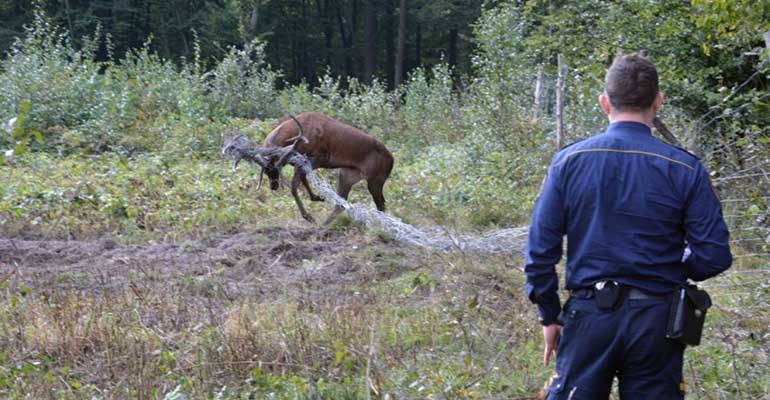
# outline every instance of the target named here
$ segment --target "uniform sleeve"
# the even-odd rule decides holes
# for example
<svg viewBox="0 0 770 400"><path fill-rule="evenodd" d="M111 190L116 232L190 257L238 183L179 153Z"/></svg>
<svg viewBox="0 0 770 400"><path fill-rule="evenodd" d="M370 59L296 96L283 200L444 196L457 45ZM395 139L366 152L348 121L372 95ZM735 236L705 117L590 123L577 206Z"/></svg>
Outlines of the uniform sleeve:
<svg viewBox="0 0 770 400"><path fill-rule="evenodd" d="M563 237L566 233L565 214L562 194L558 184L558 178L555 169L551 167L534 207L525 254L526 293L529 299L537 305L541 322L545 324L555 323L561 310L558 292L558 277L555 270L555 266L561 258Z"/></svg>
<svg viewBox="0 0 770 400"><path fill-rule="evenodd" d="M722 214L721 205L714 192L708 179L708 175L704 167L698 162L685 211L685 228L687 241L692 253L685 262L688 278L698 282L712 277L731 267L732 257L729 245L729 233Z"/></svg>

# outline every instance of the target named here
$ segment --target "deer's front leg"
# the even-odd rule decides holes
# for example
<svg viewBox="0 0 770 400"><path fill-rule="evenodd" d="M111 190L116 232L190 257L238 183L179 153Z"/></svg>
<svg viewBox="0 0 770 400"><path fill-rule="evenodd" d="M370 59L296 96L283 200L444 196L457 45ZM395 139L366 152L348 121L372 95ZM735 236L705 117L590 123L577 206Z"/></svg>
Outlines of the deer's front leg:
<svg viewBox="0 0 770 400"><path fill-rule="evenodd" d="M311 215L307 213L299 197L298 192L298 188L300 183L305 179L304 174L297 166L295 169L291 184L291 192L303 218L311 223L315 223L315 221Z"/></svg>
<svg viewBox="0 0 770 400"><path fill-rule="evenodd" d="M304 186L312 202L313 201L324 201L324 198L313 193L307 181L306 174L302 173L300 175L301 182Z"/></svg>

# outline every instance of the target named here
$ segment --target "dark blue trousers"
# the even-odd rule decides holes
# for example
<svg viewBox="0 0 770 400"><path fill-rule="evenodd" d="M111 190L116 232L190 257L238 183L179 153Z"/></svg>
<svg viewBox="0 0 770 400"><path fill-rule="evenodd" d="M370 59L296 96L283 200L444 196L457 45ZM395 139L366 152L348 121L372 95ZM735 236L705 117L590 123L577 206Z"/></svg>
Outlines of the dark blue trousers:
<svg viewBox="0 0 770 400"><path fill-rule="evenodd" d="M665 338L666 325L669 309L669 301L661 299L626 299L614 310L602 310L597 307L595 299L584 299L570 298L565 305L562 318L564 324L557 352L555 376L548 392L547 400L608 400L614 376L618 376L620 397L624 400L657 400L684 399L682 371L684 346Z"/></svg>

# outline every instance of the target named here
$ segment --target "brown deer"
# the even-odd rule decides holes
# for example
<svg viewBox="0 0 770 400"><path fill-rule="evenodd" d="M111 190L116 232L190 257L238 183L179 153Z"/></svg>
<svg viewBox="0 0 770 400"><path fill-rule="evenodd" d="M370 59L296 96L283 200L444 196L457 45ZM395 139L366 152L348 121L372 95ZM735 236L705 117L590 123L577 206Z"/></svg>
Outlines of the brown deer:
<svg viewBox="0 0 770 400"><path fill-rule="evenodd" d="M337 191L340 197L347 199L353 185L361 180L366 180L368 189L378 210L385 211L385 200L383 194L383 187L392 170L393 157L384 144L372 136L358 129L318 112L307 112L280 121L264 140L259 156L250 159L262 166L262 173L267 174L272 191L280 187L280 172L290 152L297 152L305 156L310 161L312 169L324 168L339 169ZM305 186L311 201L324 201L321 197L312 192L302 169L296 167L291 183L291 192L303 218L311 222L315 221L306 211L297 191L301 182ZM338 205L323 224L327 226L342 210ZM281 150L268 154L270 149ZM262 178L260 174L260 186Z"/></svg>

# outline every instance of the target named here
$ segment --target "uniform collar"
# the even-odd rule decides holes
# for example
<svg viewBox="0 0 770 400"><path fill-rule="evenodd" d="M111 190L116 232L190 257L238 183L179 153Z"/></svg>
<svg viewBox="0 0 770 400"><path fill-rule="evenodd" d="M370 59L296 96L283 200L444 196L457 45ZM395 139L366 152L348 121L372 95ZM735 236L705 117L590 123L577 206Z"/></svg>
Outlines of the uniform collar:
<svg viewBox="0 0 770 400"><path fill-rule="evenodd" d="M632 121L618 121L610 124L607 128L606 132L611 133L618 132L623 134L630 133L637 133L642 134L651 135L651 128L643 123Z"/></svg>

